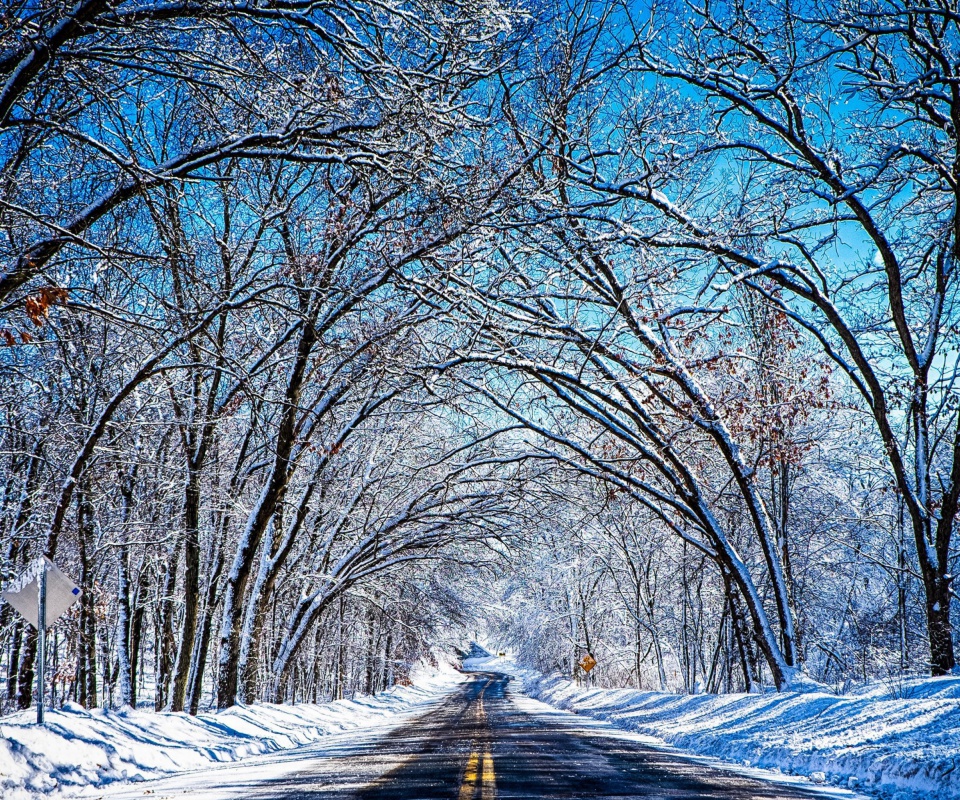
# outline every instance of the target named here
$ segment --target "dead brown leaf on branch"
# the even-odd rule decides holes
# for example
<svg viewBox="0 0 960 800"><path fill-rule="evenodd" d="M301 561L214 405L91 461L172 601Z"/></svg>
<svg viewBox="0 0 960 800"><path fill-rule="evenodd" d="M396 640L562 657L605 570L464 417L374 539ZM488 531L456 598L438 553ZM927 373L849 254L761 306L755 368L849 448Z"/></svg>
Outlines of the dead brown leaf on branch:
<svg viewBox="0 0 960 800"><path fill-rule="evenodd" d="M68 294L67 290L59 287L47 286L26 297L24 301L24 312L31 322L37 327L42 327L45 321L49 318L50 310L54 305L66 305ZM26 331L5 327L0 329L0 336L5 346L12 347L18 344L30 344L33 340L33 335Z"/></svg>

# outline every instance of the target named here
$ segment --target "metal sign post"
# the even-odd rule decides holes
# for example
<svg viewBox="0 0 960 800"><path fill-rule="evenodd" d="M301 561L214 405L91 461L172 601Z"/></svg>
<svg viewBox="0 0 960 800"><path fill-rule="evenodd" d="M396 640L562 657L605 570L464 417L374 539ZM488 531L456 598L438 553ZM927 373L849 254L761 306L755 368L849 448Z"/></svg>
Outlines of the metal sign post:
<svg viewBox="0 0 960 800"><path fill-rule="evenodd" d="M46 696L46 630L80 598L81 590L45 556L30 563L20 577L10 582L0 594L27 622L36 628L38 637L36 679L37 723L42 725L44 721L44 708Z"/></svg>
<svg viewBox="0 0 960 800"><path fill-rule="evenodd" d="M38 577L39 584L38 597L38 620L40 624L38 628L37 681L37 725L43 725L44 721L45 692L46 682L46 635L47 573L46 564L43 564Z"/></svg>

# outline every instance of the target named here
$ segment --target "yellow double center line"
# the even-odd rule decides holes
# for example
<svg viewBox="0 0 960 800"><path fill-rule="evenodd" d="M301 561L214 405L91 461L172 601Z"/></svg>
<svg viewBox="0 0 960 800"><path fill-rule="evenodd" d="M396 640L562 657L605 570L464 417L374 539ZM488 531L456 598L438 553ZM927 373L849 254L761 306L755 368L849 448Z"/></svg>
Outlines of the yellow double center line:
<svg viewBox="0 0 960 800"><path fill-rule="evenodd" d="M475 748L469 758L466 770L459 794L459 800L474 800L479 789L481 800L496 800L496 786L493 760L488 746L483 749L482 754Z"/></svg>
<svg viewBox="0 0 960 800"><path fill-rule="evenodd" d="M479 790L481 800L496 800L496 785L493 761L488 743L481 748L474 746L468 760L459 795L459 800L474 800ZM480 720L485 722L486 718L483 700L484 687L478 699L477 712Z"/></svg>

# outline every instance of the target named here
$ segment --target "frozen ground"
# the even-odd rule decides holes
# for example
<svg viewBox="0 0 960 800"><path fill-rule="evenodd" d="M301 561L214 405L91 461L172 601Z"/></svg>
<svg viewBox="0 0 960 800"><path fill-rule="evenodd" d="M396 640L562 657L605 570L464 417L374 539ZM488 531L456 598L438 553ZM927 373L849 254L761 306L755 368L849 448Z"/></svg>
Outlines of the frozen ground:
<svg viewBox="0 0 960 800"><path fill-rule="evenodd" d="M462 675L447 666L438 670L422 669L413 673L413 686L396 688L375 697L358 696L354 699L316 705L259 705L194 716L128 710L124 712L86 711L76 706L48 713L45 728L36 727L34 711L0 718L0 796L5 800L30 800L41 797L100 796L102 787L120 782L141 781L175 773L194 773L177 780L181 786L209 782L209 769L243 760L244 767L230 766L229 778L242 779L244 769L259 779L294 768L298 758L257 759L262 755L295 748L320 740L334 748L341 732L351 731L379 736L428 709L463 680ZM157 793L153 783L150 790L138 789L137 795Z"/></svg>
<svg viewBox="0 0 960 800"><path fill-rule="evenodd" d="M525 693L552 706L610 722L620 728L644 734L686 751L744 765L810 778L815 782L849 787L894 800L960 800L960 677L910 681L893 686L876 685L853 694L840 696L821 692L689 696L630 690L585 689L558 676L548 677L519 668L507 658L470 659L465 666L475 669L489 669L513 674Z"/></svg>

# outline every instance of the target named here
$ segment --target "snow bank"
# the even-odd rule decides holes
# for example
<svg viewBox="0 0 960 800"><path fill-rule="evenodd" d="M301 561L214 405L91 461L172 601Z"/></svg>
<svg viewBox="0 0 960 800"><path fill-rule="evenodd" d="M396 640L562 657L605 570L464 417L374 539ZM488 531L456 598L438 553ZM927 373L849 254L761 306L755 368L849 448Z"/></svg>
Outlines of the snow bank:
<svg viewBox="0 0 960 800"><path fill-rule="evenodd" d="M26 800L40 796L69 795L89 786L101 786L120 781L140 781L172 773L206 768L215 763L233 762L256 755L297 747L330 734L384 722L385 717L422 711L465 678L450 667L414 671L412 686L396 687L375 697L358 695L353 699L321 704L243 706L193 717L183 714L142 711L88 711L74 705L47 714L45 727L34 725L35 712L23 712L0 719L0 796L6 800Z"/></svg>
<svg viewBox="0 0 960 800"><path fill-rule="evenodd" d="M501 658L471 660L464 667L510 672L518 679L524 692L552 706L612 722L617 727L652 736L687 751L810 778L815 782L839 785L898 800L960 800L960 677L951 677L868 687L855 694L840 696L821 692L718 695L678 695L632 690L583 689L558 676L548 677L520 669Z"/></svg>

